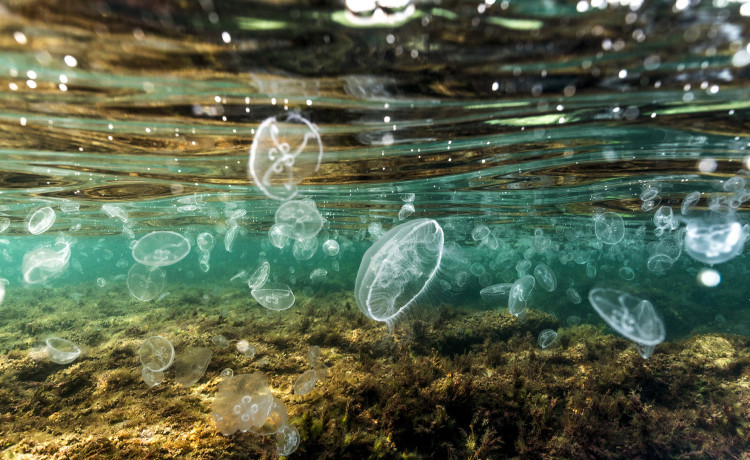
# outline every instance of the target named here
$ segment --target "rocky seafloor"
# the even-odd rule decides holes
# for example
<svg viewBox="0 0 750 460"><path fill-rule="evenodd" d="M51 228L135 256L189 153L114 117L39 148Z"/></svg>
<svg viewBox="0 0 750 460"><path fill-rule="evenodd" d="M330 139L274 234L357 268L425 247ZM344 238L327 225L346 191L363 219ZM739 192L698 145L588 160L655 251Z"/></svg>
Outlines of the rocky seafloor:
<svg viewBox="0 0 750 460"><path fill-rule="evenodd" d="M599 324L581 324L570 328L551 314L531 310L525 323L504 311L434 307L424 319L404 322L390 335L384 325L365 318L349 292L301 297L289 311L268 312L251 299L246 289L210 290L192 286L173 286L172 293L158 302L142 303L131 298L124 287L113 284L104 289L84 286L9 290L0 311L0 457L9 459L38 458L72 459L95 458L277 458L275 438L245 433L224 436L215 428L211 407L224 368L231 368L235 375L260 371L268 376L275 396L287 406L288 422L297 427L302 441L292 458L748 458L750 454L750 339L744 336L704 332L659 345L651 357L644 361L633 345ZM213 356L204 376L188 388L174 382L174 368L167 371L164 382L150 389L142 380L138 349L144 339L157 334L171 339L178 355L188 346L212 347ZM329 374L309 393L297 396L292 390L295 380L308 369L307 352L317 344ZM49 335L71 340L84 348L84 355L69 365L50 363L40 348ZM536 335L549 328L559 331L558 341L549 349L540 349ZM252 359L238 352L233 345L245 338L259 350ZM232 346L222 349L211 343L215 335L224 335Z"/></svg>

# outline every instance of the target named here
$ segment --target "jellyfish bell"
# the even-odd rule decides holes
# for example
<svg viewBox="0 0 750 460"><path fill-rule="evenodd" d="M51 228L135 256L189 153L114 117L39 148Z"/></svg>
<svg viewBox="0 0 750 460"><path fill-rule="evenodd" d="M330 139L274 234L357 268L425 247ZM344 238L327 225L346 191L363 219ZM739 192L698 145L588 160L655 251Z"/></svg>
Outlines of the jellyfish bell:
<svg viewBox="0 0 750 460"><path fill-rule="evenodd" d="M425 292L436 277L443 253L444 237L443 230L435 220L423 218L403 223L389 230L368 249L364 255L356 278L354 295L361 310L370 319L385 322L390 327L415 304Z"/></svg>
<svg viewBox="0 0 750 460"><path fill-rule="evenodd" d="M289 232L288 236L297 240L308 240L316 236L322 228L325 221L312 200L307 199L305 200L296 200L288 201L279 206L275 214L275 223L280 226L284 225L281 229Z"/></svg>
<svg viewBox="0 0 750 460"><path fill-rule="evenodd" d="M297 185L319 169L323 154L323 146L317 127L298 114L291 114L282 122L273 117L268 118L262 122L256 131L250 151L248 173L263 193L270 198L278 200L288 200L294 198L298 192Z"/></svg>
<svg viewBox="0 0 750 460"><path fill-rule="evenodd" d="M686 231L684 239L685 251L694 260L711 265L727 262L742 253L745 239L744 229L732 214L722 215L713 214L705 219L697 219L689 220L686 226Z"/></svg>
<svg viewBox="0 0 750 460"><path fill-rule="evenodd" d="M171 231L154 231L144 236L135 243L132 248L132 256L138 262L145 265L158 267L171 265L176 263L183 259L190 251L191 246L189 241L181 234Z"/></svg>
<svg viewBox="0 0 750 460"><path fill-rule="evenodd" d="M654 307L648 300L643 300L619 290L604 288L596 288L591 290L588 297L591 304L603 320L622 335L632 341L645 346L654 346L664 341L665 337L665 328Z"/></svg>

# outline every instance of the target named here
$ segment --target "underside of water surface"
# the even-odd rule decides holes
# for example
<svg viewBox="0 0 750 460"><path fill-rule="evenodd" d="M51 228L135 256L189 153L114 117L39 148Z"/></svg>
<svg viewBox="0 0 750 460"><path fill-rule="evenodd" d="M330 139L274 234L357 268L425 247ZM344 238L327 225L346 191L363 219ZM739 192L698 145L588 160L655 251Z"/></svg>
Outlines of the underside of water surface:
<svg viewBox="0 0 750 460"><path fill-rule="evenodd" d="M730 0L274 1L0 0L0 455L4 458L539 458L741 458L750 444L750 257L744 249L750 234L750 2ZM243 417L269 410L258 424Z"/></svg>

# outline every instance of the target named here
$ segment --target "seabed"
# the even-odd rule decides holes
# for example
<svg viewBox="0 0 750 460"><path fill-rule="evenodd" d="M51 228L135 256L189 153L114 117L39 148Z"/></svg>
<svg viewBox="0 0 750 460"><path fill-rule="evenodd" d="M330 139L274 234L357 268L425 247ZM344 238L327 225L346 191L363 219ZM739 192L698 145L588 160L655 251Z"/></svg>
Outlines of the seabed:
<svg viewBox="0 0 750 460"><path fill-rule="evenodd" d="M747 458L750 441L750 338L729 334L701 334L658 345L652 357L644 361L633 345L597 323L568 327L552 315L531 309L525 323L498 309L435 307L427 320L402 322L390 335L385 325L368 320L359 310L350 292L300 297L292 310L269 312L250 300L246 289L207 290L189 286L171 286L171 294L157 302L142 303L130 298L125 287L112 284L102 289L86 285L65 288L21 289L6 297L0 327L0 451L5 459L173 458L178 459L277 458L275 439L244 432L225 437L215 429L211 408L224 368L231 368L235 375L260 371L269 377L274 395L285 403L290 422L300 430L301 443L292 458L388 459L393 458ZM164 382L152 388L143 384L138 352L141 341L154 334L169 337L178 354L188 346L210 347L214 354L205 374L193 387L174 383L174 367L168 371ZM293 395L293 382L309 368L306 352L317 344L330 373L305 395ZM52 364L41 350L44 338L53 335L71 340L84 347L84 355L69 365ZM559 331L558 341L549 349L539 349L536 335L547 328ZM259 350L252 360L236 350L235 343L245 338ZM225 336L232 346L223 350L212 343L213 335ZM81 293L79 305L69 296L73 289Z"/></svg>

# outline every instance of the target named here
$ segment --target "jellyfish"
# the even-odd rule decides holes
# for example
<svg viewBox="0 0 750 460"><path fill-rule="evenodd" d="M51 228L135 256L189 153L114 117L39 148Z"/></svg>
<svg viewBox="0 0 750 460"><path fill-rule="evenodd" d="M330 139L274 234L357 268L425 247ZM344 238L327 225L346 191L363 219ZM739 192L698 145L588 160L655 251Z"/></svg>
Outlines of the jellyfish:
<svg viewBox="0 0 750 460"><path fill-rule="evenodd" d="M517 280L510 289L508 305L511 314L518 316L527 308L527 302L535 284L535 278L531 275L524 275Z"/></svg>
<svg viewBox="0 0 750 460"><path fill-rule="evenodd" d="M126 282L129 291L133 297L141 301L149 301L153 299L163 290L165 282L165 273L160 267L148 266L139 263L135 263L129 270Z"/></svg>
<svg viewBox="0 0 750 460"><path fill-rule="evenodd" d="M278 208L275 214L275 221L276 225L286 225L285 229L290 232L288 236L298 240L306 240L315 237L322 228L324 220L317 208L315 204L312 200L293 200L284 203Z"/></svg>
<svg viewBox="0 0 750 460"><path fill-rule="evenodd" d="M374 320L385 322L390 328L399 317L404 314L413 306L435 278L442 258L444 241L443 230L434 219L418 219L398 225L387 232L364 253L357 275L354 294L359 307L366 316Z"/></svg>
<svg viewBox="0 0 750 460"><path fill-rule="evenodd" d="M323 253L331 257L336 256L339 252L339 244L333 239L329 239L323 243L322 248Z"/></svg>
<svg viewBox="0 0 750 460"><path fill-rule="evenodd" d="M742 225L731 216L726 216L723 222L717 222L701 220L696 220L688 222L684 241L685 249L688 255L697 261L712 265L729 261L741 253L743 249L745 237Z"/></svg>
<svg viewBox="0 0 750 460"><path fill-rule="evenodd" d="M314 387L318 379L316 371L311 369L302 374L296 381L294 385L294 393L298 395L302 395L307 393L311 391Z"/></svg>
<svg viewBox="0 0 750 460"><path fill-rule="evenodd" d="M189 252L191 247L189 242L185 237L178 233L171 231L154 231L144 236L133 245L132 252L133 258L138 262L145 265L158 267L171 265L176 263L183 259Z"/></svg>
<svg viewBox="0 0 750 460"><path fill-rule="evenodd" d="M25 221L28 231L35 236L45 232L54 224L56 217L54 210L50 207L43 207L30 213Z"/></svg>
<svg viewBox="0 0 750 460"><path fill-rule="evenodd" d="M252 374L241 374L222 380L219 384L219 390L212 406L212 410L217 429L227 437L237 431L244 432L262 427L269 417L274 401L267 377L258 371Z"/></svg>
<svg viewBox="0 0 750 460"><path fill-rule="evenodd" d="M403 204L398 213L398 218L399 220L403 220L405 219L415 212L415 208L413 204L411 203L406 203L404 204Z"/></svg>
<svg viewBox="0 0 750 460"><path fill-rule="evenodd" d="M291 114L283 121L279 121L274 117L266 118L257 129L251 146L248 167L248 173L263 193L270 198L278 200L288 200L294 198L298 192L297 185L310 175L319 169L323 155L323 145L316 126L298 114Z"/></svg>
<svg viewBox="0 0 750 460"><path fill-rule="evenodd" d="M45 340L47 356L53 362L59 364L69 364L81 355L81 350L77 345L70 341L61 338L51 337Z"/></svg>
<svg viewBox="0 0 750 460"><path fill-rule="evenodd" d="M270 310L280 311L290 308L294 303L295 297L291 289L288 285L277 283L266 283L262 287L251 290L251 294L254 299L264 307Z"/></svg>
<svg viewBox="0 0 750 460"><path fill-rule="evenodd" d="M557 286L557 279L555 274L549 266L543 263L539 263L534 270L534 275L536 280L543 289L549 292L553 292Z"/></svg>
<svg viewBox="0 0 750 460"><path fill-rule="evenodd" d="M214 353L210 349L203 347L188 347L178 356L175 362L175 382L184 386L191 386L197 382L204 374Z"/></svg>
<svg viewBox="0 0 750 460"><path fill-rule="evenodd" d="M170 341L164 337L160 336L152 336L145 340L141 345L139 349L139 355L142 365L153 372L160 372L165 370L170 367L174 359L175 354L174 349Z"/></svg>
<svg viewBox="0 0 750 460"><path fill-rule="evenodd" d="M597 238L605 244L613 245L618 243L624 238L624 223L622 218L617 213L611 212L605 212L595 217L595 233Z"/></svg>
<svg viewBox="0 0 750 460"><path fill-rule="evenodd" d="M539 335L537 341L539 346L543 349L545 349L549 347L556 341L558 337L558 333L551 329L544 329Z"/></svg>
<svg viewBox="0 0 750 460"><path fill-rule="evenodd" d="M643 300L619 290L604 288L595 288L590 291L589 300L591 304L604 321L621 334L630 340L643 345L654 346L665 340L665 330L664 325L653 306L648 300Z"/></svg>
<svg viewBox="0 0 750 460"><path fill-rule="evenodd" d="M269 276L270 270L270 265L268 261L263 261L261 265L251 274L247 281L248 286L251 290L261 288L266 282Z"/></svg>

